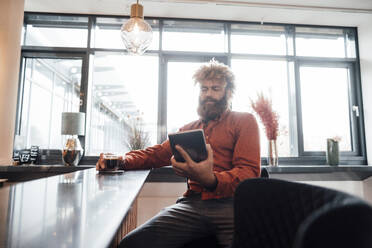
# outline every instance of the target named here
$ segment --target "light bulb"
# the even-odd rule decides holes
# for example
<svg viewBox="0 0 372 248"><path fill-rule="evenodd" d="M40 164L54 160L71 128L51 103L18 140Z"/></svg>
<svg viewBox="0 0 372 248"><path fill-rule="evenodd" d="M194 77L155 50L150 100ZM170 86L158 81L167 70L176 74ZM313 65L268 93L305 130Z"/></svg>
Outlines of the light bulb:
<svg viewBox="0 0 372 248"><path fill-rule="evenodd" d="M130 54L134 54L139 55L143 54L150 45L153 37L151 26L143 19L143 9L142 5L137 4L133 4L131 8L131 18L127 22L122 25L121 30L121 36L125 46Z"/></svg>

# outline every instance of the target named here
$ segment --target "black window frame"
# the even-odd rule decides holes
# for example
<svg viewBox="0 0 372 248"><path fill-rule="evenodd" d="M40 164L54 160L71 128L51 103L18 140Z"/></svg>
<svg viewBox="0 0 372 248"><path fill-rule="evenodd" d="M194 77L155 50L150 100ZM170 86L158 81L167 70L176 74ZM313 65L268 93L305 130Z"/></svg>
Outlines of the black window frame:
<svg viewBox="0 0 372 248"><path fill-rule="evenodd" d="M364 118L361 82L357 27L307 25L299 24L266 23L235 21L211 20L176 18L170 18L148 17L147 19L159 21L159 50L148 50L146 53L155 53L159 56L158 121L157 140L159 144L167 138L166 122L167 124L167 104L166 100L167 88L167 61L181 60L185 61L190 60L207 61L210 57L220 58L229 65L231 65L231 59L239 57L246 58L277 59L286 61L294 64L296 99L291 99L295 105L294 110L297 116L296 127L297 139L292 141L297 147L295 152L299 156L293 157L279 157L279 165L323 165L326 163L325 152L304 152L303 147L301 108L297 107L301 104L299 84L299 67L304 64L313 63L319 65L327 64L332 66L343 65L349 66L351 70L353 82L351 86L351 104L355 103L359 108L360 117L355 120L352 118L353 125L352 140L353 145L356 149L352 152L341 152L340 163L347 165L367 165ZM227 42L227 51L219 53L192 52L178 51L164 51L162 48L162 42L163 22L168 20L177 21L202 22L217 22L223 24L225 28L225 35ZM283 26L285 29L285 34L291 38L293 42L293 54L288 55L273 55L239 54L231 53L231 24L250 24L278 26ZM345 37L349 34L355 35L355 58L336 58L302 57L296 56L295 31L295 27L328 28L332 28L343 29ZM32 53L35 57L48 55L57 57L61 54L84 54L82 77L81 82L81 102L80 111L87 113L87 94L89 70L89 57L97 51L118 52L125 52L125 49L98 48L91 47L91 43L92 33L95 28L96 18L128 18L128 16L104 15L67 14L51 13L25 12L24 27L26 28L28 17L30 15L80 17L88 17L88 29L87 46L82 48L64 47L22 46L22 56ZM98 158L97 156L85 156L81 163L93 165ZM261 160L263 165L267 164L266 158L262 156ZM42 25L44 20L37 20L37 25ZM85 145L85 137L81 137L82 145ZM16 123L19 124L19 116L17 115ZM51 23L46 20L46 24L50 27ZM21 82L22 78L20 77L19 87L21 87ZM24 38L28 32L25 29ZM44 163L49 163L47 158ZM19 110L17 105L17 114Z"/></svg>

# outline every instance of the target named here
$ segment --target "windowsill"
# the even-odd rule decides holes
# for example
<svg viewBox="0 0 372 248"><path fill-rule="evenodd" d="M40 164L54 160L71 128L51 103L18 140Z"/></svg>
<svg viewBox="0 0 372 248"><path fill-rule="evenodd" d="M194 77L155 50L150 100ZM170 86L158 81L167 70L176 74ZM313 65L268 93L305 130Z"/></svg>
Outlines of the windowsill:
<svg viewBox="0 0 372 248"><path fill-rule="evenodd" d="M372 176L372 166L360 165L340 165L336 166L320 165L281 165L277 167L262 166L263 168L267 168L271 178L275 178L293 181L362 181L371 176ZM176 175L170 165L162 168L152 170L146 182L185 182L185 179Z"/></svg>
<svg viewBox="0 0 372 248"><path fill-rule="evenodd" d="M303 181L362 181L371 176L372 176L372 166L360 165L340 165L336 166L322 165L298 165L292 166L281 165L283 166L273 167L264 166L270 172L270 177L275 178L288 180Z"/></svg>
<svg viewBox="0 0 372 248"><path fill-rule="evenodd" d="M262 166L268 170L271 178L275 178L293 181L362 181L372 176L372 166L362 165L340 165L336 166L322 165L280 165L276 167ZM77 170L84 169L95 166L91 164L89 165L81 165L77 167L66 167L61 165L33 166L8 166L0 167L0 171L3 173L13 174L19 176L21 172L29 177L34 175L43 174L43 178L45 173L49 176L55 174L61 174ZM153 169L147 179L147 182L186 182L185 178L180 177L175 174L171 166L167 166L157 169Z"/></svg>
<svg viewBox="0 0 372 248"><path fill-rule="evenodd" d="M267 158L261 158L262 167L268 168L271 178L275 178L294 181L360 181L364 180L372 175L372 166L367 166L365 157L360 156L348 157L340 156L340 163L343 165L333 166L325 165L326 161L325 156L307 156L303 157L283 157L279 158L279 167L272 167L266 166L267 162ZM176 175L170 166L159 168L159 169L152 170L147 180L149 182L185 182L186 180ZM61 155L59 150L49 150L45 157L41 160L42 164L54 165L61 163ZM98 156L84 156L80 162L80 166L92 166L94 167L98 159Z"/></svg>
<svg viewBox="0 0 372 248"><path fill-rule="evenodd" d="M286 165L295 167L300 166L322 166L326 165L326 156L304 156L300 157L279 157L279 164L284 166ZM61 155L61 150L42 150L41 161L40 159L40 164L51 165L62 164ZM354 167L355 166L366 165L367 161L365 157L361 156L340 156L340 163L346 166L350 166ZM81 165L95 165L99 158L98 156L84 156L80 162ZM267 163L267 158L263 157L261 159L261 165L266 167Z"/></svg>

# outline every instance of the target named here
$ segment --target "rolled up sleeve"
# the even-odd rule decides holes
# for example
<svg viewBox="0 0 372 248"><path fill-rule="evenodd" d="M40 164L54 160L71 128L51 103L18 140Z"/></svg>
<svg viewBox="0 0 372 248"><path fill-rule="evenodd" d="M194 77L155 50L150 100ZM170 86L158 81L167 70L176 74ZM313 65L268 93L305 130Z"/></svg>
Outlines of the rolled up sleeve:
<svg viewBox="0 0 372 248"><path fill-rule="evenodd" d="M172 164L170 161L172 154L170 146L168 139L161 144L150 147L143 150L137 150L131 151L125 154L124 169L128 170L143 169L147 169L158 168Z"/></svg>

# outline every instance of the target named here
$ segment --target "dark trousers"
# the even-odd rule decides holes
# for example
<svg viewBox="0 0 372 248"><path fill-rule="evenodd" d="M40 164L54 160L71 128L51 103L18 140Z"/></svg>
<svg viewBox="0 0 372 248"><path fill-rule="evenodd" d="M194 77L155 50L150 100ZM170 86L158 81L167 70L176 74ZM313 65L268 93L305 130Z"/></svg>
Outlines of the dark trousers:
<svg viewBox="0 0 372 248"><path fill-rule="evenodd" d="M121 241L120 248L174 248L181 247L185 244L191 241L205 236L216 235L218 241L221 247L229 247L232 241L234 228L233 209L233 198L221 199L201 200L199 195L190 197L183 197L178 200L177 203L162 210L155 216L144 224L131 232Z"/></svg>

